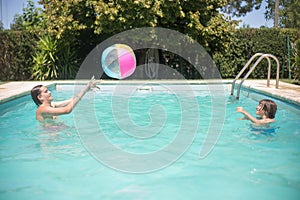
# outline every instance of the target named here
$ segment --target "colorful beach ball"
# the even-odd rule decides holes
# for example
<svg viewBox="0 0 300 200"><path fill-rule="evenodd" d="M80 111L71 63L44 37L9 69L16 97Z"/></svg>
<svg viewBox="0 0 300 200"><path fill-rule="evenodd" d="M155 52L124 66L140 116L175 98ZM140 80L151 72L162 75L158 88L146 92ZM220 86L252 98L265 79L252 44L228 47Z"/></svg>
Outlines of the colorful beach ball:
<svg viewBox="0 0 300 200"><path fill-rule="evenodd" d="M104 72L110 77L118 79L123 79L133 74L136 68L136 59L135 55L133 51L128 45L122 44L115 44L111 46L110 46L103 51L101 61Z"/></svg>

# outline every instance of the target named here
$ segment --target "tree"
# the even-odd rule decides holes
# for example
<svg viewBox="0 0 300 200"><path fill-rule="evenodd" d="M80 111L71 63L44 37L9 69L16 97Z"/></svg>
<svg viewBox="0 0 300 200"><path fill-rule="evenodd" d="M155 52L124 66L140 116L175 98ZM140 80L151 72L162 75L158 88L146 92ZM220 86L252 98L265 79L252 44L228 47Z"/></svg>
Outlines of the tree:
<svg viewBox="0 0 300 200"><path fill-rule="evenodd" d="M133 28L146 27L163 27L172 29L188 35L199 42L210 52L226 48L226 45L235 26L235 24L226 19L223 15L219 13L219 9L225 5L227 1L223 0L213 0L209 1L203 0L187 0L183 1L179 0L131 0L127 1L123 0L67 0L63 1L53 0L41 0L40 3L45 7L46 20L48 31L54 33L58 38L63 37L71 38L84 32L91 32L96 35L113 35Z"/></svg>
<svg viewBox="0 0 300 200"><path fill-rule="evenodd" d="M275 0L274 16L274 27L277 28L278 27L279 19L279 0Z"/></svg>
<svg viewBox="0 0 300 200"><path fill-rule="evenodd" d="M283 13L283 16L281 20L282 25L284 25L284 27L291 28L293 28L300 29L300 17L299 13L300 7L300 0L293 0L289 6L287 6Z"/></svg>
<svg viewBox="0 0 300 200"><path fill-rule="evenodd" d="M27 0L27 5L24 9L23 7L23 14L19 15L15 15L14 19L14 23L11 25L11 29L14 30L31 30L29 31L38 30L43 30L44 28L44 18L43 13L41 8L36 8L34 2L31 0Z"/></svg>
<svg viewBox="0 0 300 200"><path fill-rule="evenodd" d="M0 21L0 31L3 31L4 29L2 21Z"/></svg>
<svg viewBox="0 0 300 200"><path fill-rule="evenodd" d="M228 2L222 9L222 11L233 16L235 16L239 17L244 16L248 13L252 11L253 9L257 10L260 9L262 1L263 0L228 0Z"/></svg>
<svg viewBox="0 0 300 200"><path fill-rule="evenodd" d="M279 12L278 10L279 16L279 20L278 24L280 27L289 28L300 28L300 17L299 13L300 7L300 0L282 0L284 1L279 1L279 6L278 4ZM275 14L275 0L267 0L268 5L266 8L266 14L265 12L266 19L273 19L273 18Z"/></svg>
<svg viewBox="0 0 300 200"><path fill-rule="evenodd" d="M25 30L24 23L22 16L18 14L17 13L14 17L13 23L10 25L10 29L13 30Z"/></svg>
<svg viewBox="0 0 300 200"><path fill-rule="evenodd" d="M279 27L277 26L288 28L300 28L300 17L299 13L300 7L300 0L265 0L267 4L266 9L265 15L265 19L269 20L272 19L274 20L274 27ZM230 0L222 9L222 11L232 16L236 16L238 17L243 16L255 9L255 10L260 9L261 5L263 1L261 0Z"/></svg>

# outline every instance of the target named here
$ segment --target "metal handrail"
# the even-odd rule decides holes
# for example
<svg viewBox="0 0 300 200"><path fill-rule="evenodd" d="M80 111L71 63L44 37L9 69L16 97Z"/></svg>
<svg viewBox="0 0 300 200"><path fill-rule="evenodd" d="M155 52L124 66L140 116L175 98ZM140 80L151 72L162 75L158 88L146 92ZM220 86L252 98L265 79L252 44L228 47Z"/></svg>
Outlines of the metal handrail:
<svg viewBox="0 0 300 200"><path fill-rule="evenodd" d="M268 70L267 83L267 87L271 86L270 85L271 67L271 63L270 58L273 58L276 62L277 66L276 77L276 87L278 90L279 84L279 71L280 67L278 59L273 55L271 54L256 53L255 55L250 58L250 59L243 68L233 81L231 91L231 95L235 94L234 93L234 88L236 80L237 80L251 63L257 56L261 56L260 57L254 64L243 78L239 84L238 87L236 99L239 99L240 92L241 86L243 83L253 71L260 62L265 58L267 58L268 62Z"/></svg>
<svg viewBox="0 0 300 200"><path fill-rule="evenodd" d="M242 69L239 73L235 78L232 83L231 94L232 96L234 93L234 89L235 83L240 77L247 68L257 56L261 56L264 54L262 53L256 53L256 54L252 56Z"/></svg>

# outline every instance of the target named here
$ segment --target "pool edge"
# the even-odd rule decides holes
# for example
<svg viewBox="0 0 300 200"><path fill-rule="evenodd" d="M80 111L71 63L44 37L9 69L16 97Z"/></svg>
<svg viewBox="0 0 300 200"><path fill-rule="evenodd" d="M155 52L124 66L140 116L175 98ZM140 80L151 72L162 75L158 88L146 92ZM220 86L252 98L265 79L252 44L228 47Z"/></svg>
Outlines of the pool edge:
<svg viewBox="0 0 300 200"><path fill-rule="evenodd" d="M270 88L266 86L266 80L246 80L241 87L249 90L282 100L295 105L300 106L300 86L294 85L280 81L279 86L279 90L274 87L271 80ZM84 84L89 80L60 80L56 81L17 81L5 83L0 85L0 104L25 96L29 94L32 87L39 84L42 84L48 87L59 85L77 84L80 83ZM189 84L193 85L214 84L231 84L233 80L227 79L214 79L212 80L101 80L100 84L108 85L119 84L125 85L128 84Z"/></svg>

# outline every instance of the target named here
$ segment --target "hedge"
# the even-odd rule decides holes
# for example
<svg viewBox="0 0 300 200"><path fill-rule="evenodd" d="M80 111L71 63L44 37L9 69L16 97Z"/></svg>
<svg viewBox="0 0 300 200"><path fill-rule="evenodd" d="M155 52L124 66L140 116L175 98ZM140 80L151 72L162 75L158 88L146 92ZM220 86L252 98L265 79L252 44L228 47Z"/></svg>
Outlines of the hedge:
<svg viewBox="0 0 300 200"><path fill-rule="evenodd" d="M32 54L36 45L37 38L36 35L28 32L12 31L0 31L0 80L2 81L17 80L21 81L22 80L31 80L31 68L33 65L33 61Z"/></svg>
<svg viewBox="0 0 300 200"><path fill-rule="evenodd" d="M299 41L296 46L296 41L300 39L300 31L293 29L284 29L262 28L260 29L237 29L232 39L233 42L230 45L228 49L225 49L221 52L216 52L212 55L213 59L221 74L222 78L234 78L247 62L254 54L259 52L264 53L269 53L275 55L278 59L280 63L280 78L288 78L289 74L287 64L287 36L289 36L291 42L294 47L291 52L291 71L293 79L299 80L300 75L299 59L300 49ZM34 64L32 56L37 45L38 37L34 33L15 31L0 31L0 81L19 80L32 80L31 72ZM162 64L169 64L180 72L188 79L196 79L200 78L195 69L192 69L190 65L175 56L173 60L171 59L168 63L164 62ZM267 68L268 64L265 58L257 67L250 76L250 78L266 78L267 74ZM271 77L275 79L276 69L276 63L272 60L272 72ZM77 52L77 55L86 55L90 52L85 52L83 53L81 48L81 52ZM76 41L81 45L85 42ZM78 60L83 60L84 58L79 57ZM98 39L102 39L100 35ZM91 49L90 47L85 50ZM95 41L99 41L97 38Z"/></svg>
<svg viewBox="0 0 300 200"><path fill-rule="evenodd" d="M251 57L256 53L265 53L272 54L278 58L280 65L280 78L288 78L287 53L287 35L290 39L293 46L300 37L300 31L293 29L286 29L264 28L260 29L238 29L236 33L232 43L228 49L221 53L215 53L213 56L215 62L219 69L221 73L223 78L234 78L244 66ZM266 78L268 69L268 63L265 58L257 67L250 76L249 78ZM297 65L294 64L291 68L292 78L299 79L299 71ZM276 77L276 62L272 59L271 77L274 78ZM300 52L293 49L291 57L291 63L295 63L296 52Z"/></svg>

